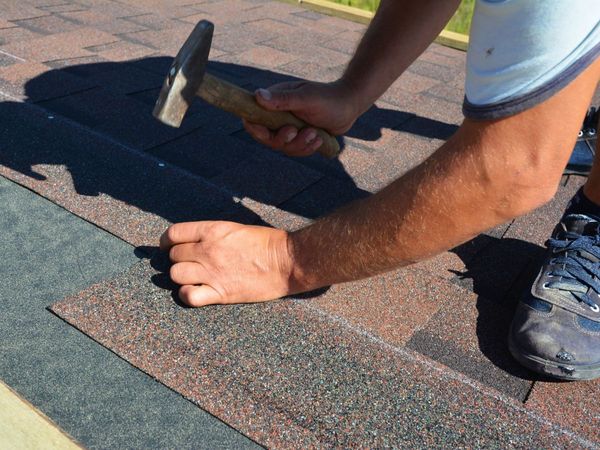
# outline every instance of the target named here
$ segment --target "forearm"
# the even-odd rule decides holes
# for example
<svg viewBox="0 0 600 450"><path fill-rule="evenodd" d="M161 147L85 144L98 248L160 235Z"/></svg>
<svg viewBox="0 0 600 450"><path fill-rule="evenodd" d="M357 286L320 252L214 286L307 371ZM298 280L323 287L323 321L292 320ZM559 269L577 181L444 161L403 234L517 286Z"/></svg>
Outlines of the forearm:
<svg viewBox="0 0 600 450"><path fill-rule="evenodd" d="M573 147L585 110L596 88L600 74L600 60L553 97L531 109L500 120L479 122L466 119L455 134L427 160L373 196L355 203L317 221L310 226L287 236L286 257L291 291L296 292L366 277L427 258L453 247L496 225L523 214L550 200L554 195Z"/></svg>
<svg viewBox="0 0 600 450"><path fill-rule="evenodd" d="M503 148L489 147L483 150L486 136L466 141L459 132L426 161L378 193L364 200L352 204L316 222L310 226L291 234L288 240L293 262L293 278L299 283L292 290L314 289L321 286L363 278L425 259L455 246L494 226L526 211L544 201L558 181L550 177L543 182L518 172L518 168L528 166L525 150L507 162ZM506 146L512 146L510 139L506 138Z"/></svg>
<svg viewBox="0 0 600 450"><path fill-rule="evenodd" d="M426 48L435 38L443 28L459 5L460 0L423 0L416 2L412 0L382 0L377 12L361 41L341 80L361 94L357 101L360 113L367 109Z"/></svg>

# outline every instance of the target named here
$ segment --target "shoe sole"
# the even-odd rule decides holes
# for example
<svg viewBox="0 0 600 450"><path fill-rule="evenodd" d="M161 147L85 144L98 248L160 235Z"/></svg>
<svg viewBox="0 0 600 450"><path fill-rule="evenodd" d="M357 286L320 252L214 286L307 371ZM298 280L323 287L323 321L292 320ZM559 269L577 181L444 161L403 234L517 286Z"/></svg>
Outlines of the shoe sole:
<svg viewBox="0 0 600 450"><path fill-rule="evenodd" d="M600 364L588 365L580 366L567 364L563 364L553 361L546 360L537 356L528 354L520 350L513 341L511 332L508 340L508 344L510 352L517 361L524 366L538 373L563 380L573 381L582 380L592 380L600 377Z"/></svg>

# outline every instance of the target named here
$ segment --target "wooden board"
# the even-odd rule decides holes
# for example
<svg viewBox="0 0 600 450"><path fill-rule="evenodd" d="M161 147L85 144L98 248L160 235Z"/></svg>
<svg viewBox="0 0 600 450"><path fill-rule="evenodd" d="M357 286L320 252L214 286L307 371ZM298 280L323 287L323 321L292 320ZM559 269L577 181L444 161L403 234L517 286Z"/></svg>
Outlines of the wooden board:
<svg viewBox="0 0 600 450"><path fill-rule="evenodd" d="M42 449L47 450L62 449L69 450L82 448L71 438L62 431L49 419L29 403L0 381L0 448L16 450L23 449Z"/></svg>
<svg viewBox="0 0 600 450"><path fill-rule="evenodd" d="M358 8L340 4L327 0L282 0L291 3L298 3L307 8L326 14L332 15L364 24L368 24L374 16L374 12L366 11ZM466 51L468 47L469 39L468 35L462 34L447 30L442 30L438 37L434 40L439 44L461 50Z"/></svg>

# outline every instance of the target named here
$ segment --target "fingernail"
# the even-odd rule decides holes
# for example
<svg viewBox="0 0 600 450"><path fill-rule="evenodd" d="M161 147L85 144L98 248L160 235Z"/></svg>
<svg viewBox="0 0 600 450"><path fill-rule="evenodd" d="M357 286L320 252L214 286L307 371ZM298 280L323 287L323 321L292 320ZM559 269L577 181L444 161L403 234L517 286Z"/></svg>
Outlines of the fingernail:
<svg viewBox="0 0 600 450"><path fill-rule="evenodd" d="M258 93L263 99L268 101L272 99L272 96L269 90L260 88L262 89L258 89Z"/></svg>
<svg viewBox="0 0 600 450"><path fill-rule="evenodd" d="M285 138L285 143L289 143L297 136L297 132L296 131L292 131L288 133Z"/></svg>
<svg viewBox="0 0 600 450"><path fill-rule="evenodd" d="M307 144L311 142L316 138L317 134L315 130L311 130L306 136L305 141Z"/></svg>
<svg viewBox="0 0 600 450"><path fill-rule="evenodd" d="M322 139L318 137L312 142L312 143L309 147L310 150L315 150L319 148L322 144Z"/></svg>

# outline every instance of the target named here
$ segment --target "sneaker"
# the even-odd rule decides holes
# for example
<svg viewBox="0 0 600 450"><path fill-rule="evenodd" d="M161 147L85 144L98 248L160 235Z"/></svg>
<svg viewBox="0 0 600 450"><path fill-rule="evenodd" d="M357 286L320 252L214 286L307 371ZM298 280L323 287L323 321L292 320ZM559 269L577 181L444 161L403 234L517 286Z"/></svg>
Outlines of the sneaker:
<svg viewBox="0 0 600 450"><path fill-rule="evenodd" d="M546 244L548 250L542 267L530 290L519 303L509 332L509 348L513 356L523 365L539 373L566 380L587 380L600 377L600 219L582 214L572 214L564 217Z"/></svg>
<svg viewBox="0 0 600 450"><path fill-rule="evenodd" d="M586 175L590 172L594 158L598 132L596 129L600 115L600 108L591 107L588 111L585 118L577 139L576 144L565 169L564 174Z"/></svg>

